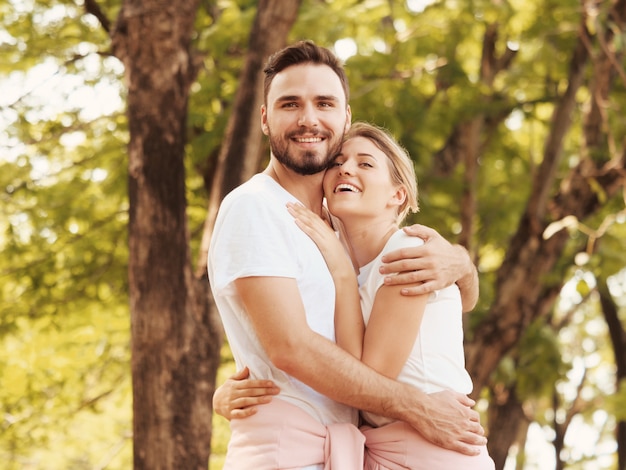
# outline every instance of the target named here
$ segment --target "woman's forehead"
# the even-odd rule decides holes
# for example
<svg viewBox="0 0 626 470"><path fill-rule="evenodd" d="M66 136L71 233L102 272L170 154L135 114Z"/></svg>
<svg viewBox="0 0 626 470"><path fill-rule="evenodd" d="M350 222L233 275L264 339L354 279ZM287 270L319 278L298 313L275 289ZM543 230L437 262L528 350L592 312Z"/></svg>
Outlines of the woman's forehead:
<svg viewBox="0 0 626 470"><path fill-rule="evenodd" d="M379 155L385 155L371 139L361 136L353 136L343 142L342 147L342 153L347 153L356 154L363 153Z"/></svg>

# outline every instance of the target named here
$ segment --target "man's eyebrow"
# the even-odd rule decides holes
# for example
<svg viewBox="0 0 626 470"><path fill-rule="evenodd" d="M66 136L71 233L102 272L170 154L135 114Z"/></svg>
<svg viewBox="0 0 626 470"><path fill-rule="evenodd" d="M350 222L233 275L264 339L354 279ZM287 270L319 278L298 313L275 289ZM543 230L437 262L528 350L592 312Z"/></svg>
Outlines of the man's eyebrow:
<svg viewBox="0 0 626 470"><path fill-rule="evenodd" d="M334 95L318 95L316 98L317 101L334 101L336 102L340 101L339 97L338 97Z"/></svg>
<svg viewBox="0 0 626 470"><path fill-rule="evenodd" d="M315 95L315 101L332 101L336 102L340 101L339 97L332 95ZM302 99L302 96L298 95L286 95L278 97L276 101L280 102L293 101L298 101Z"/></svg>
<svg viewBox="0 0 626 470"><path fill-rule="evenodd" d="M300 99L301 99L301 97L297 95L286 95L278 97L276 101L281 102L292 101L296 101Z"/></svg>

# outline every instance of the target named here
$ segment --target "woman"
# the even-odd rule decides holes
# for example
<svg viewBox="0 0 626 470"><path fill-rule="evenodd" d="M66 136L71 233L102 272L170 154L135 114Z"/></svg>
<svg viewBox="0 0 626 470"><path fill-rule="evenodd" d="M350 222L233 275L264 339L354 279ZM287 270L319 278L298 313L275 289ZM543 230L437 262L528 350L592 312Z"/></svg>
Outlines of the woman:
<svg viewBox="0 0 626 470"><path fill-rule="evenodd" d="M288 209L301 229L313 239L320 249L338 286L335 322L337 344L380 373L412 385L427 393L450 389L467 395L472 391L472 381L464 367L461 296L456 284L430 295L411 297L401 295L399 286L385 286L379 270L383 254L397 249L423 243L420 239L406 235L398 226L409 211L417 212L417 186L412 162L400 145L382 129L365 123L357 123L347 132L342 149L326 171L323 186L328 208L333 217L333 227L340 229L350 255L349 259L334 230L324 221L303 206L289 204ZM439 447L429 442L405 423L362 412L363 424L361 429L366 439L365 469L493 469L494 465L484 446L478 456L468 456ZM353 275L357 267L360 302L353 292L340 292L341 280ZM215 401L217 413L236 416L220 407L219 394ZM249 395L258 394L262 387Z"/></svg>

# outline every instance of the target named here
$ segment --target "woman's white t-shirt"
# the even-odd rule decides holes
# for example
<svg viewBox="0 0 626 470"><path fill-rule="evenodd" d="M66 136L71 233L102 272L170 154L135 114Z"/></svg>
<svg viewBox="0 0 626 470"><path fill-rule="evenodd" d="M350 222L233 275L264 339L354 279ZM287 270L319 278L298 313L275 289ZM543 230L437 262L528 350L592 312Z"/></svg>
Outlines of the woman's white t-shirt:
<svg viewBox="0 0 626 470"><path fill-rule="evenodd" d="M465 368L463 341L462 306L460 292L457 286L453 285L431 294L427 302L422 322L415 342L408 359L397 378L398 381L412 385L428 394L447 389L469 395L473 386L471 378ZM390 237L381 253L372 261L360 269L358 278L362 312L366 325L369 319L377 291L383 284L384 276L379 273L379 268L382 264L381 259L384 254L400 248L409 247L423 244L423 240L408 235L399 230ZM366 412L362 412L362 416L372 425L381 426L393 420Z"/></svg>

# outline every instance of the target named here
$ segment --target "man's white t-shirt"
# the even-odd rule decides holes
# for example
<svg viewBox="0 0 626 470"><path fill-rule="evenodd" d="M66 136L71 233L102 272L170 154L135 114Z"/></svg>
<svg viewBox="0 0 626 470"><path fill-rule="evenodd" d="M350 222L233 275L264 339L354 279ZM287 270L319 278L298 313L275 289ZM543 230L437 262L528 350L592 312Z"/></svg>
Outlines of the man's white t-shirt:
<svg viewBox="0 0 626 470"><path fill-rule="evenodd" d="M326 425L333 423L357 423L357 412L352 408L333 401L275 367L270 361L261 345L234 286L235 279L253 276L284 277L296 279L306 313L306 321L312 330L330 340L335 341L334 317L335 299L335 287L323 257L314 242L298 227L286 208L286 202L299 202L272 178L264 174L258 174L226 196L220 207L213 232L208 258L208 272L212 291L238 369L248 366L251 378L273 380L281 390L279 397L301 408ZM310 361L319 360L311 356Z"/></svg>
<svg viewBox="0 0 626 470"><path fill-rule="evenodd" d="M466 372L463 344L462 305L460 293L456 283L430 295L425 308L424 314L416 340L408 359L397 378L398 381L412 385L428 394L448 389L465 394L470 394L473 386L470 375ZM400 230L391 236L381 253L372 261L360 269L358 277L362 311L365 323L368 323L377 291L383 285L384 277L378 271L382 263L381 259L384 254L401 248L422 245L424 240L410 236ZM381 426L393 420L362 411L363 416L370 424Z"/></svg>

